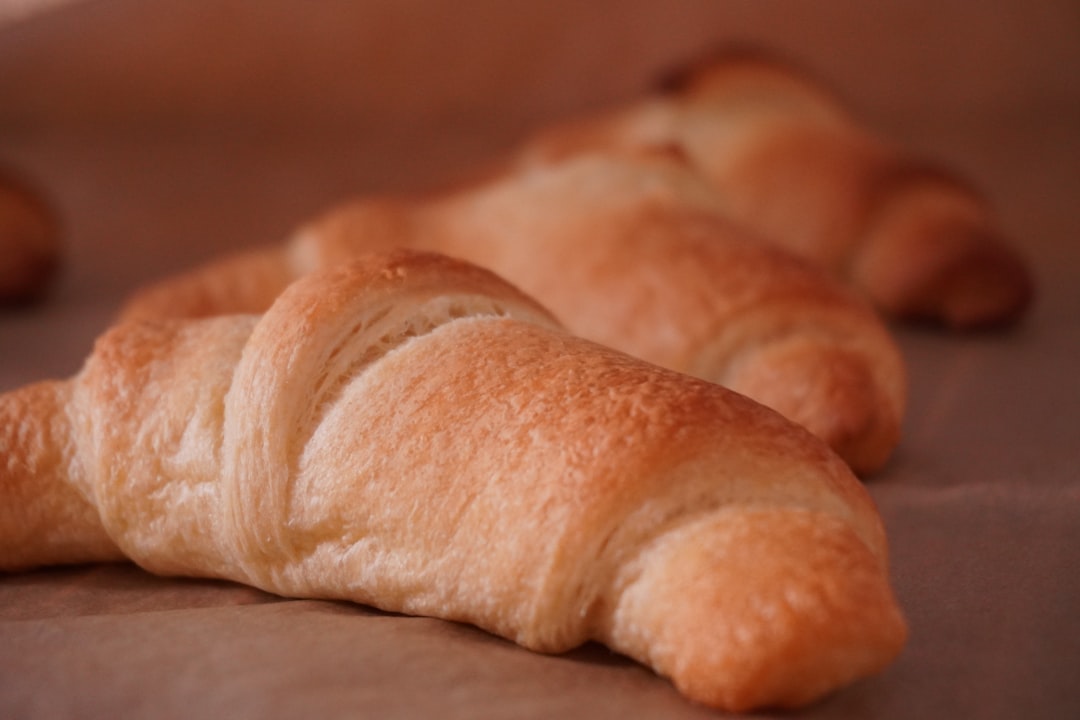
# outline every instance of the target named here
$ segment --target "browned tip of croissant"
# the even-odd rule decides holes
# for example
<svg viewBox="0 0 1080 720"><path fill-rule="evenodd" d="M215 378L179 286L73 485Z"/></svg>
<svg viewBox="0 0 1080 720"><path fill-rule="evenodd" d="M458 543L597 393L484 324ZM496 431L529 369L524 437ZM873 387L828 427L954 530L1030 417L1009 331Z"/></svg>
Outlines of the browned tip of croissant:
<svg viewBox="0 0 1080 720"><path fill-rule="evenodd" d="M880 561L843 521L807 510L746 508L701 519L661 536L643 550L635 577L629 581L614 612L612 635L617 647L652 664L690 698L707 705L731 711L806 705L857 679L882 671L898 654L906 641L907 629Z"/></svg>
<svg viewBox="0 0 1080 720"><path fill-rule="evenodd" d="M946 325L958 330L972 330L1010 326L1017 323L1027 312L1034 298L1034 283L1027 267L1017 254L1004 243L991 235L986 235L971 244L977 247L968 257L961 256L940 271L941 315Z"/></svg>
<svg viewBox="0 0 1080 720"><path fill-rule="evenodd" d="M0 570L14 570L44 565L119 559L120 552L107 536L96 511L69 482L67 476L71 469L71 442L69 421L64 407L70 395L69 384L62 382L41 382L0 396Z"/></svg>
<svg viewBox="0 0 1080 720"><path fill-rule="evenodd" d="M797 335L762 345L725 383L732 388L751 397L803 426L826 443L845 460L855 473L865 477L881 469L888 461L899 440L902 423L904 388L886 388L874 373L873 362L864 355L837 343L809 335Z"/></svg>
<svg viewBox="0 0 1080 720"><path fill-rule="evenodd" d="M1034 298L1034 284L1026 267L1013 251L978 233L958 238L969 248L937 262L928 262L921 266L922 272L907 272L870 285L878 303L896 317L907 320L924 320L939 323L953 330L975 330L1003 328L1016 324L1025 316Z"/></svg>
<svg viewBox="0 0 1080 720"><path fill-rule="evenodd" d="M877 304L901 319L934 321L956 330L1004 327L1019 321L1029 309L1035 294L1035 283L1026 262L993 225L989 210L981 197L957 178L935 168L919 168L900 170L887 192L885 201L871 218L864 249L851 268L858 283L870 293Z"/></svg>
<svg viewBox="0 0 1080 720"><path fill-rule="evenodd" d="M55 212L38 191L7 173L0 172L0 304L18 304L36 301L44 295L59 269L61 252L59 224Z"/></svg>

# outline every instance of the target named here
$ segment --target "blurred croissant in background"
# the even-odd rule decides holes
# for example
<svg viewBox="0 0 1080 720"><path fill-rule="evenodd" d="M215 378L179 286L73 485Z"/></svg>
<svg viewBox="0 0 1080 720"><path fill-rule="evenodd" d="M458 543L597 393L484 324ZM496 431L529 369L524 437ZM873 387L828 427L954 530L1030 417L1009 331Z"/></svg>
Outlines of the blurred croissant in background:
<svg viewBox="0 0 1080 720"><path fill-rule="evenodd" d="M0 167L0 305L24 304L41 298L48 288L59 267L61 255L58 224L55 214L39 191L32 187L12 170Z"/></svg>
<svg viewBox="0 0 1080 720"><path fill-rule="evenodd" d="M957 330L1007 325L1020 319L1032 300L1033 282L1026 264L1002 236L986 199L948 168L918 159L861 124L831 91L795 65L762 50L729 50L711 54L667 76L660 89L626 106L543 129L522 143L508 164L509 169L603 149L679 144L715 188L728 215L766 240L808 259L859 289L886 315L903 320L929 320Z"/></svg>

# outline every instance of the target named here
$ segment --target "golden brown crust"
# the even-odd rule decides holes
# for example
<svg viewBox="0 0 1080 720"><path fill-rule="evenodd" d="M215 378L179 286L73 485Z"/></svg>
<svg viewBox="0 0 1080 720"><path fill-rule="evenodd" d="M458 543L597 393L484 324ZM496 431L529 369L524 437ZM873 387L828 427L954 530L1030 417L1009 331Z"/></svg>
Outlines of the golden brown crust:
<svg viewBox="0 0 1080 720"><path fill-rule="evenodd" d="M54 212L38 191L32 188L23 180L0 168L0 304L24 303L39 299L48 288L60 265L60 247L58 221Z"/></svg>
<svg viewBox="0 0 1080 720"><path fill-rule="evenodd" d="M889 663L902 648L906 630L889 586L885 533L869 494L827 446L780 415L719 386L662 369L563 332L534 302L488 272L438 256L402 252L387 258L367 258L307 276L288 288L265 315L117 325L99 340L83 371L65 386L68 437L53 436L53 452L81 471L72 480L91 499L110 538L129 557L153 571L228 578L290 596L348 599L391 610L470 622L536 650L558 653L593 638L649 664L694 700L725 709L804 704ZM49 423L35 409L14 406L26 424Z"/></svg>
<svg viewBox="0 0 1080 720"><path fill-rule="evenodd" d="M897 443L906 399L906 377L899 351L880 320L863 301L800 260L747 237L745 232L725 219L711 189L677 152L662 149L576 157L557 164L544 164L482 184L417 202L381 197L349 203L305 226L287 247L265 252L293 275L336 264L359 253L403 245L439 252L487 266L538 299L574 333L663 366L721 383L772 406L832 444L862 474L882 467ZM285 282L249 292L227 278L246 272L231 261L207 267L151 292L164 298L148 312L191 308L182 297L216 295L205 307L222 312L267 301ZM125 310L128 318L148 310L138 297ZM230 299L220 286L247 297Z"/></svg>

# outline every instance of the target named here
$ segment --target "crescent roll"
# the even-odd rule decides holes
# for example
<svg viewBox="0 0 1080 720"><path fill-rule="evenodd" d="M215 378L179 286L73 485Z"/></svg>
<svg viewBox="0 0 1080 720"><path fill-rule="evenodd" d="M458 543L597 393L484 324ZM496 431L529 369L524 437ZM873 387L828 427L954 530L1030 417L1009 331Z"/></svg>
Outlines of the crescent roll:
<svg viewBox="0 0 1080 720"><path fill-rule="evenodd" d="M126 304L121 317L198 316L230 311L263 311L290 281L309 271L333 266L359 253L407 246L452 255L491 269L549 307L572 332L662 366L725 385L779 411L824 439L860 473L871 473L883 466L898 443L906 399L906 378L902 355L881 319L863 299L800 260L747 236L721 214L713 191L678 152L650 151L580 156L446 192L419 197L372 197L339 206L303 227L289 243L224 259L141 290Z"/></svg>
<svg viewBox="0 0 1080 720"><path fill-rule="evenodd" d="M38 300L43 296L59 270L61 255L59 223L54 212L40 193L10 171L0 167L0 306L16 305Z"/></svg>
<svg viewBox="0 0 1080 720"><path fill-rule="evenodd" d="M226 578L286 596L351 600L392 611L470 623L536 651L558 653L594 639L653 668L693 700L727 710L803 705L888 665L905 643L906 628L890 587L883 524L864 486L824 443L780 415L722 387L666 370L566 333L537 303L485 270L439 256L406 252L354 260L296 281L263 314L119 324L100 338L81 372L70 380L36 384L0 397L0 568L127 557L154 573Z"/></svg>
<svg viewBox="0 0 1080 720"><path fill-rule="evenodd" d="M550 161L583 152L655 145L679 144L715 187L728 215L766 240L806 258L861 290L888 316L910 320L929 320L960 329L1010 324L1023 316L1033 295L1033 282L1026 264L1000 230L990 203L966 180L944 166L916 158L862 124L834 94L799 68L763 52L734 51L715 54L670 75L662 90L619 108L545 128L523 142L510 166Z"/></svg>

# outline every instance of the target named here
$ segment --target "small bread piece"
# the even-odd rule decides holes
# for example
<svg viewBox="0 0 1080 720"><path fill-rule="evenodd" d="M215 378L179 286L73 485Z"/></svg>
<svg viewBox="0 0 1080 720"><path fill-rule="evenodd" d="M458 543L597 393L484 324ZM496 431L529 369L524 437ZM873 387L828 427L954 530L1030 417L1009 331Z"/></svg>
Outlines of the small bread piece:
<svg viewBox="0 0 1080 720"><path fill-rule="evenodd" d="M728 216L756 231L759 236L809 260L855 286L890 316L911 320L931 320L959 330L1014 323L1025 313L1033 295L1033 281L1023 260L1002 235L989 203L969 183L946 168L916 158L861 124L824 85L792 65L761 51L716 53L667 78L665 89L619 109L543 129L524 142L509 166L551 161L584 152L654 145L681 145L717 190Z"/></svg>
<svg viewBox="0 0 1080 720"><path fill-rule="evenodd" d="M47 289L59 266L60 248L58 224L54 213L39 193L10 171L0 168L0 305L27 303L39 299Z"/></svg>
<svg viewBox="0 0 1080 720"><path fill-rule="evenodd" d="M790 254L751 239L719 213L714 192L677 152L651 151L581 156L453 191L416 199L400 197L367 198L335 208L302 228L289 244L220 261L136 293L126 306L121 317L186 316L265 309L290 279L363 253L395 247L411 247L448 254L490 268L548 306L572 332L662 366L725 385L781 412L827 441L860 473L868 474L883 466L898 442L906 398L906 372L900 352L880 318L861 298Z"/></svg>
<svg viewBox="0 0 1080 720"><path fill-rule="evenodd" d="M771 410L716 385L656 367L567 333L536 303L486 271L439 256L402 252L359 259L301 279L280 296L266 314L120 324L105 334L78 376L0 396L0 436L6 463L0 467L0 568L88 559L73 536L97 541L102 558L122 553L152 572L226 578L287 596L346 599L394 611L471 623L537 651L558 653L595 639L652 667L694 700L729 710L802 705L889 664L905 642L906 628L889 586L884 529L868 493L843 462L819 440ZM101 527L93 527L86 505L97 510ZM27 533L24 521L52 532Z"/></svg>

